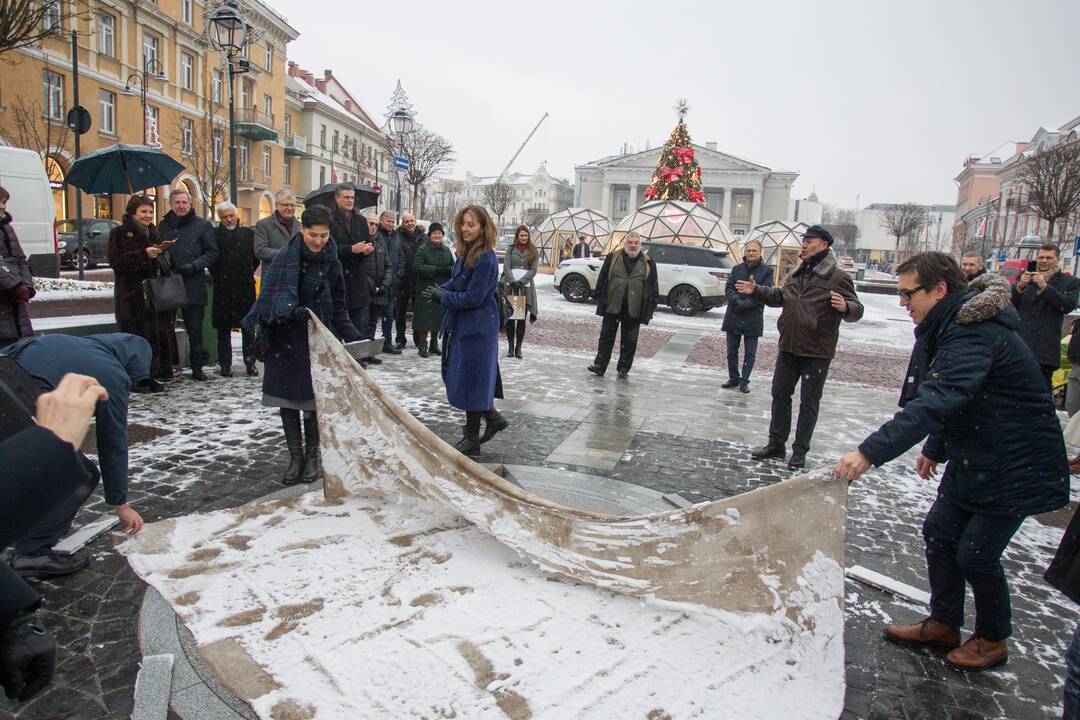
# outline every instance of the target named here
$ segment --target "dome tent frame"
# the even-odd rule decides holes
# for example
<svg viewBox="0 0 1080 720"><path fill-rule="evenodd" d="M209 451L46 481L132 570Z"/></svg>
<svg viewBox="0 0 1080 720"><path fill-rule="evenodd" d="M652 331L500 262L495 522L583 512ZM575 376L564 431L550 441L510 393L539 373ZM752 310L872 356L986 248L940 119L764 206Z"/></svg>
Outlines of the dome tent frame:
<svg viewBox="0 0 1080 720"><path fill-rule="evenodd" d="M601 213L591 209L578 207L565 209L552 214L539 225L537 247L540 253L539 271L553 274L561 260L570 257L578 235L583 235L590 238L589 243L590 254L597 254L604 247L611 232L611 221Z"/></svg>
<svg viewBox="0 0 1080 720"><path fill-rule="evenodd" d="M664 242L705 247L727 252L736 263L741 257L739 240L730 230L718 214L699 204L682 201L659 200L647 203L623 218L612 232L603 254L607 254L621 247L623 238L630 232L637 232L644 240L652 242Z"/></svg>
<svg viewBox="0 0 1080 720"><path fill-rule="evenodd" d="M753 240L762 244L762 262L774 267L774 285L781 285L798 264L802 236L809 227L806 223L775 220L756 226L743 243Z"/></svg>

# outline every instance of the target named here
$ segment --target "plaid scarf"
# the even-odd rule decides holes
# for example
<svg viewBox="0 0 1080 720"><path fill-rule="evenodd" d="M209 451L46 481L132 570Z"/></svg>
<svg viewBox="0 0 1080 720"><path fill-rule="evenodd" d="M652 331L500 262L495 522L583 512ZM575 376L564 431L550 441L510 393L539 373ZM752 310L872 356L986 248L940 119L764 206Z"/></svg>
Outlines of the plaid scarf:
<svg viewBox="0 0 1080 720"><path fill-rule="evenodd" d="M258 324L284 323L290 322L296 309L301 303L301 298L313 298L317 307L310 307L325 323L333 316L332 298L325 280L337 255L336 246L331 239L319 253L311 253L304 244L301 235L297 234L275 257L261 285L259 297L241 323L250 331Z"/></svg>

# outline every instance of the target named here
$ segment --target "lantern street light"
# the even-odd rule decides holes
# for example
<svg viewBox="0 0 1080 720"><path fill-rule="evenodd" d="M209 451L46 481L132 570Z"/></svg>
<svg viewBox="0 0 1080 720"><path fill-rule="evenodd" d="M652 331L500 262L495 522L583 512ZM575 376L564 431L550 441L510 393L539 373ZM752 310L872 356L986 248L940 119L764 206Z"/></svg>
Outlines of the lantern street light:
<svg viewBox="0 0 1080 720"><path fill-rule="evenodd" d="M136 87L140 88L143 132L143 144L148 144L147 129L147 92L149 80L156 80L163 81L167 80L162 63L153 58L146 58L144 62L143 71L134 73L127 78L123 94L129 96L134 96Z"/></svg>
<svg viewBox="0 0 1080 720"><path fill-rule="evenodd" d="M391 113L389 120L390 128L397 138L398 149L397 156L404 156L404 141L406 136L413 131L415 124L411 113L403 107L399 107ZM396 169L395 175L397 179L396 188L396 210L398 222L401 222L401 178L402 170Z"/></svg>
<svg viewBox="0 0 1080 720"><path fill-rule="evenodd" d="M229 150L230 180L230 201L236 204L238 195L237 150L235 126L234 87L234 76L249 71L248 61L240 56L244 51L249 41L250 27L234 0L228 0L209 14L207 18L208 26L207 32L212 47L225 54L228 74L229 122L230 143Z"/></svg>

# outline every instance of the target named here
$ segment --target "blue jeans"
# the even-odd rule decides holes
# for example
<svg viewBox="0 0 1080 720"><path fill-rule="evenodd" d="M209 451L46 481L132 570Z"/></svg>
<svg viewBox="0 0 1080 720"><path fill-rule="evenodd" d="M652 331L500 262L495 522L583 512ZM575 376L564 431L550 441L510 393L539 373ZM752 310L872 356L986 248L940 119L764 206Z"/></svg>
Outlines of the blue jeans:
<svg viewBox="0 0 1080 720"><path fill-rule="evenodd" d="M923 525L931 598L931 617L939 622L958 627L964 625L965 582L971 586L975 604L975 635L994 642L1006 639L1011 635L1011 607L1008 587L1000 558L1011 539L1022 523L1024 517L986 515L971 512L939 495L928 513Z"/></svg>
<svg viewBox="0 0 1080 720"><path fill-rule="evenodd" d="M1061 720L1080 720L1080 624L1078 624L1071 643L1066 655L1066 674L1064 686L1064 711Z"/></svg>
<svg viewBox="0 0 1080 720"><path fill-rule="evenodd" d="M744 384L748 382L755 363L757 346L760 338L729 332L726 334L727 344L727 359L729 376L729 380L741 380ZM740 376L738 363L740 340L745 342L745 352Z"/></svg>

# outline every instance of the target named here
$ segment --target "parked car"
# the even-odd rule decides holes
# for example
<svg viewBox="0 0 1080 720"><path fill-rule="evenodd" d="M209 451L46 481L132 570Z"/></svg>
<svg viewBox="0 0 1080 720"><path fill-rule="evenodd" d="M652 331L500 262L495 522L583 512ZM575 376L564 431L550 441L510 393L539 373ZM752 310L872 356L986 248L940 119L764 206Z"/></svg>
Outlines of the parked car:
<svg viewBox="0 0 1080 720"><path fill-rule="evenodd" d="M725 302L724 288L734 262L726 252L702 247L662 243L643 243L642 247L657 264L660 303L668 305L676 314L688 316L719 306ZM570 302L584 303L593 298L597 280L604 258L575 258L562 261L557 268L554 279L554 287Z"/></svg>
<svg viewBox="0 0 1080 720"><path fill-rule="evenodd" d="M8 146L0 146L0 184L12 195L6 210L13 216L13 225L23 249L27 256L33 275L37 277L57 277L59 273L55 228L55 208L50 184L40 155L34 151Z"/></svg>
<svg viewBox="0 0 1080 720"><path fill-rule="evenodd" d="M109 234L113 228L119 226L119 222L109 219L83 218L82 223L83 254L78 257L78 234L76 230L78 221L73 219L64 220L57 223L57 243L61 264L66 267L85 268L92 268L99 264L107 264Z"/></svg>

